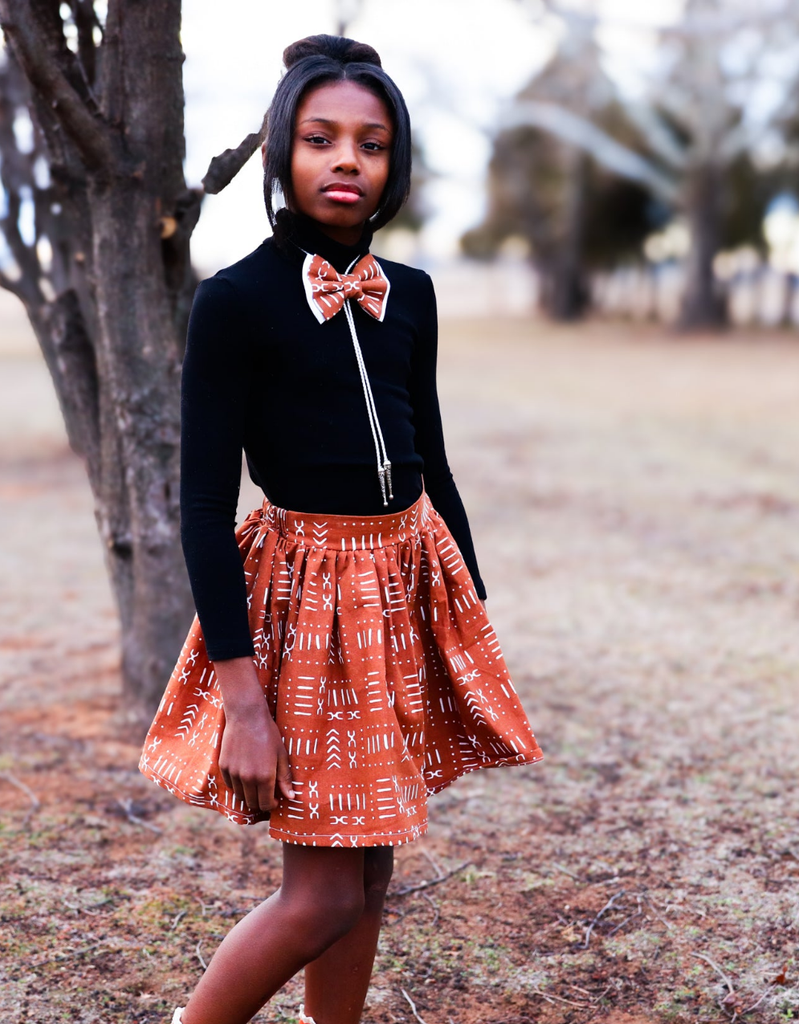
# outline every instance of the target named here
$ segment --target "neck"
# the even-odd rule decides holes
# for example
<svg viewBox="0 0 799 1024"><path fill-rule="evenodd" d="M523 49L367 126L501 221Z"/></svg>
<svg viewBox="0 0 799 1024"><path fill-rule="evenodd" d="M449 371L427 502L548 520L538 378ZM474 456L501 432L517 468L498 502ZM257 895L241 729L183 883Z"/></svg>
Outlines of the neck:
<svg viewBox="0 0 799 1024"><path fill-rule="evenodd" d="M328 261L340 272L344 272L355 258L365 255L369 250L372 237L371 225L368 221L343 235L340 229L331 229L303 215L290 213L287 209L281 209L277 214L275 226L275 239L278 246L286 252L293 251L297 254L310 252L321 256ZM344 241L345 236L353 241Z"/></svg>
<svg viewBox="0 0 799 1024"><path fill-rule="evenodd" d="M313 225L321 232L336 242L343 245L352 246L356 245L362 238L364 231L365 221L353 227L342 227L329 225L325 225L316 221L312 221Z"/></svg>

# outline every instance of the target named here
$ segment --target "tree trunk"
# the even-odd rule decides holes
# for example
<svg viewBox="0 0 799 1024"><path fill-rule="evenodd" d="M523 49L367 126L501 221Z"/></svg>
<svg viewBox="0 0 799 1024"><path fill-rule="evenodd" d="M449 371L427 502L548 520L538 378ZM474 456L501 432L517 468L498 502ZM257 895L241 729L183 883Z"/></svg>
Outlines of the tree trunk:
<svg viewBox="0 0 799 1024"><path fill-rule="evenodd" d="M135 183L100 191L92 201L95 224L94 263L105 268L96 280L96 304L98 320L97 355L103 385L99 424L104 442L95 494L96 515L118 604L121 625L123 681L126 692L135 702L150 708L158 702L191 619L192 607L179 538L179 383L181 346L175 326L172 299L165 284L161 245L152 195Z"/></svg>
<svg viewBox="0 0 799 1024"><path fill-rule="evenodd" d="M183 174L183 105L180 0L148 4L138 0L110 0L105 24L101 26L88 0L72 0L72 10L82 32L77 54L66 47L63 21L66 6L50 0L0 0L0 20L11 51L29 86L24 102L37 128L37 150L30 159L15 148L14 133L4 129L10 113L0 105L0 169L10 213L0 225L17 262L18 279L0 276L0 282L23 300L55 385L72 447L84 459L95 502L95 512L121 620L123 687L132 705L142 712L156 705L191 620L192 604L179 541L179 379L183 332L194 283L189 264L189 239L199 214L200 194L187 190ZM34 197L37 242L49 240L53 258L45 265L36 244L24 244L18 220L26 192ZM32 173L35 158L45 158L51 181L43 186Z"/></svg>
<svg viewBox="0 0 799 1024"><path fill-rule="evenodd" d="M728 323L726 294L722 285L714 276L713 263L721 245L723 176L715 166L699 167L688 179L686 203L690 237L690 246L686 266L686 282L679 325L684 329L721 328Z"/></svg>
<svg viewBox="0 0 799 1024"><path fill-rule="evenodd" d="M587 158L580 150L568 149L567 153L564 188L565 195L558 241L546 270L545 303L548 314L556 321L570 321L578 319L585 313L590 295L583 263L583 243L586 188Z"/></svg>
<svg viewBox="0 0 799 1024"><path fill-rule="evenodd" d="M786 271L784 274L784 287L782 309L779 322L781 327L791 328L794 324L794 310L797 288L797 284L799 284L799 275L792 271Z"/></svg>

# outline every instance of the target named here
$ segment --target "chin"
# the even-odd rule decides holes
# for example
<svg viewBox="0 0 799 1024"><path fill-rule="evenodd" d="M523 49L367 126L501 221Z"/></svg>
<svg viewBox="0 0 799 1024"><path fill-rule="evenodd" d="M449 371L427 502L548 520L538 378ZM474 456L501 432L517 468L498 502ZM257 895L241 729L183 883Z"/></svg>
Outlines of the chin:
<svg viewBox="0 0 799 1024"><path fill-rule="evenodd" d="M337 205L325 203L314 209L307 211L308 215L319 223L342 228L356 227L364 223L374 214L375 210L365 204L349 205Z"/></svg>

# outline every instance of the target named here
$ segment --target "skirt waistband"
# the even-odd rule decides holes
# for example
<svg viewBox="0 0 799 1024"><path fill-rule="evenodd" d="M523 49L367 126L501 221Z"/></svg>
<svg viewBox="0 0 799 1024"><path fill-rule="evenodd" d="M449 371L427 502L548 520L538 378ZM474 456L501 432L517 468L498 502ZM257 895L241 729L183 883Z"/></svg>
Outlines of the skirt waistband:
<svg viewBox="0 0 799 1024"><path fill-rule="evenodd" d="M280 536L305 547L345 550L373 549L404 542L418 534L427 524L434 509L424 490L415 503L401 512L372 516L330 515L297 512L281 508L264 499L262 508L254 513L266 528L278 532Z"/></svg>

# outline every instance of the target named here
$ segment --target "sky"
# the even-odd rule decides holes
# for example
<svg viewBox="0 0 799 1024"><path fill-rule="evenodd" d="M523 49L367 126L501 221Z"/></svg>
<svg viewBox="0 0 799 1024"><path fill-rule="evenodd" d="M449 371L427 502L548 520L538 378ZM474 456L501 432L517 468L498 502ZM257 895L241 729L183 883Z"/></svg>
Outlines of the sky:
<svg viewBox="0 0 799 1024"><path fill-rule="evenodd" d="M424 194L431 214L423 232L422 246L433 259L453 255L462 232L480 222L484 209L484 180L491 149L491 131L501 107L541 67L552 52L559 28L553 18L541 18L534 0L365 0L347 32L376 47L384 67L403 91L427 162L436 175ZM336 11L343 0L232 0L222 8L217 0L185 0L183 22L186 100L187 176L190 185L199 184L211 157L258 129L280 75L284 46L309 34L335 31ZM192 246L195 263L208 274L255 249L268 231L261 198L260 164L257 155L221 195L207 198ZM649 0L642 12L639 0L602 0L602 11L613 19L604 36L627 88L633 89L647 58L646 34L640 27L675 17L682 0Z"/></svg>

